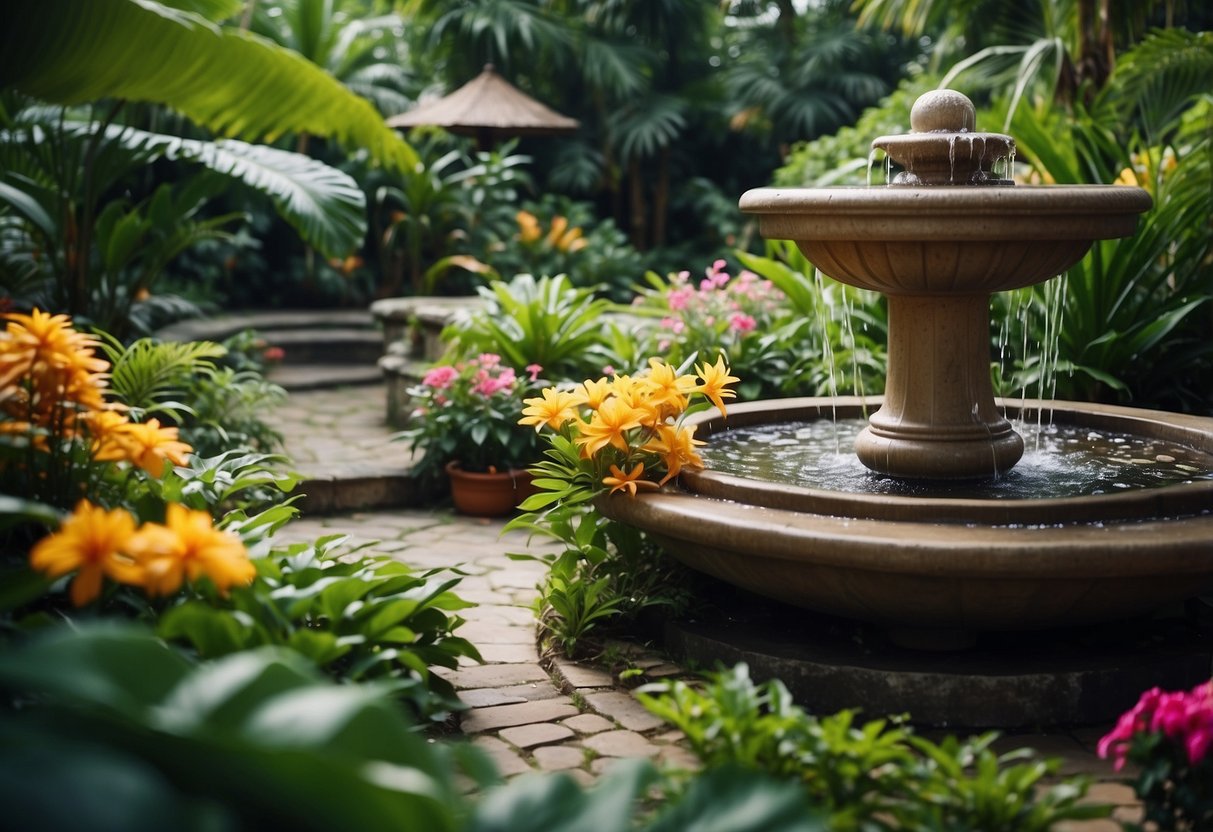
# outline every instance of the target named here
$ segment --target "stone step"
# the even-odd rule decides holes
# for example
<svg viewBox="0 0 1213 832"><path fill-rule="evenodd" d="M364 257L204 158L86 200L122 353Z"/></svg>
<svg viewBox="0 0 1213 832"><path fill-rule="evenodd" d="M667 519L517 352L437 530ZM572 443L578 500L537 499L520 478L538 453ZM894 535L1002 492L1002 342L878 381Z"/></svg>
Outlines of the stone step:
<svg viewBox="0 0 1213 832"><path fill-rule="evenodd" d="M261 333L267 344L282 349L284 354L282 362L286 364L362 364L373 369L382 351L382 339L377 331L367 328L331 328L315 329L305 328L293 329L269 330Z"/></svg>
<svg viewBox="0 0 1213 832"><path fill-rule="evenodd" d="M377 331L374 315L365 309L345 310L299 310L261 311L225 314L220 316L179 321L158 331L157 336L165 340L206 340L219 341L245 330L250 329L263 333L286 329L303 329L316 330L338 328L353 328Z"/></svg>
<svg viewBox="0 0 1213 832"><path fill-rule="evenodd" d="M383 384L383 374L374 364L322 363L294 364L287 363L270 368L267 374L268 380L281 386L289 392L316 390L345 386Z"/></svg>

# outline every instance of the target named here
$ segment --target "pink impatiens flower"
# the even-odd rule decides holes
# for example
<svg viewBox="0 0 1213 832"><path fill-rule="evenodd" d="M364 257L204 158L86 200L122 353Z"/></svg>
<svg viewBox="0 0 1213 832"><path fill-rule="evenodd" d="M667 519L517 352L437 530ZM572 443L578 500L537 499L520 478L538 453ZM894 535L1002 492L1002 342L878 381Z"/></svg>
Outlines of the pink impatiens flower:
<svg viewBox="0 0 1213 832"><path fill-rule="evenodd" d="M524 368L529 377L530 381L534 382L538 380L539 376L543 369L541 365L534 363L528 365Z"/></svg>
<svg viewBox="0 0 1213 832"><path fill-rule="evenodd" d="M458 371L453 367L448 365L444 365L430 369L423 378L422 383L425 386L437 389L446 389L458 377Z"/></svg>
<svg viewBox="0 0 1213 832"><path fill-rule="evenodd" d="M1097 751L1101 757L1115 756L1115 770L1123 768L1134 736L1143 733L1160 733L1182 746L1190 763L1195 764L1204 759L1213 744L1213 681L1198 686L1189 692L1164 692L1155 687L1143 693L1136 705L1122 715L1113 729L1098 742Z"/></svg>

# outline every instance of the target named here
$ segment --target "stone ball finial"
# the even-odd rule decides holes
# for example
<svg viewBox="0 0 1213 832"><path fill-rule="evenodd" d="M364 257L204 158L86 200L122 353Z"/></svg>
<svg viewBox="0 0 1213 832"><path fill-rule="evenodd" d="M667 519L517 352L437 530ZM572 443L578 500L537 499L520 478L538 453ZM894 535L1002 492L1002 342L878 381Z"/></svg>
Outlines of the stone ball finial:
<svg viewBox="0 0 1213 832"><path fill-rule="evenodd" d="M941 89L928 92L920 96L913 106L910 115L910 125L913 133L947 132L952 133L975 131L975 107L967 96L953 90Z"/></svg>

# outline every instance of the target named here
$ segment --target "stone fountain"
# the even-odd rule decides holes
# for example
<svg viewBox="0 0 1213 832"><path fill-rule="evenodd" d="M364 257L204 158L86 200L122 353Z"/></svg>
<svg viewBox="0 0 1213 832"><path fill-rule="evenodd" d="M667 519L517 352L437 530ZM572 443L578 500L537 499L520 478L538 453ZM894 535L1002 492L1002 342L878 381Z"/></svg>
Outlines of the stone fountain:
<svg viewBox="0 0 1213 832"><path fill-rule="evenodd" d="M961 653L939 666L921 652L970 648L982 632L1061 630L1146 615L1160 607L1213 589L1213 479L1198 477L1164 486L1090 495L980 500L966 495L964 482L1007 477L1025 450L1011 419L1043 411L1056 423L1161 442L1213 473L1213 419L1126 408L1055 401L1008 403L995 400L990 375L990 295L1054 278L1080 259L1095 240L1129 236L1152 201L1141 189L1115 186L1022 186L998 175L999 164L1009 171L1015 145L1009 136L975 132L974 106L959 93L943 90L920 97L910 116L912 132L872 142L904 169L887 187L755 190L741 197L741 210L757 215L763 236L792 240L823 273L845 283L882 292L888 299L888 371L885 395L855 442L855 453L873 477L963 483L948 496L919 497L847 492L739 477L717 467L682 477L680 487L640 498L603 500L607 515L650 532L681 562L746 590L807 610L876 624L890 635L898 670L867 667L869 687L909 672L924 700L907 703L901 682L870 702L844 685L837 701L820 699L816 706L910 710L928 721L1007 725L1106 718L1132 702L1142 687L1210 675L1208 651L1114 662L1132 673L1092 665L1092 654L1046 672L1018 665L996 668L992 675L1033 679L1006 709L965 711L962 690L978 691ZM701 416L699 436L751 425L861 415L869 401L817 398L752 403L731 408L727 425L716 413ZM842 662L853 669L864 661L854 656L843 660L808 659L807 690L822 691ZM802 632L783 621L783 641L811 650L817 623L804 623ZM709 639L708 655L756 658Z"/></svg>

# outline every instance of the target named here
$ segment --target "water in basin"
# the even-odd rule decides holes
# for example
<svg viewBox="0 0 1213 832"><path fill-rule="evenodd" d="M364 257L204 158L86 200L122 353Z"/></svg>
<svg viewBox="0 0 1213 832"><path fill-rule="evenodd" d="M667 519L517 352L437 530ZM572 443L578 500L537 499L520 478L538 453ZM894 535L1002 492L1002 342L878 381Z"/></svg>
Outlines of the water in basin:
<svg viewBox="0 0 1213 832"><path fill-rule="evenodd" d="M905 480L875 474L860 463L851 447L866 419L821 419L729 429L712 435L700 451L708 469L743 477L809 488L858 493L929 497L959 497L981 499L1043 499L1107 494L1123 490L1157 487L1213 478L1213 455L1161 439L1097 431L1077 425L1018 423L1014 427L1024 437L1025 453L1019 464L1001 476L960 482Z"/></svg>

